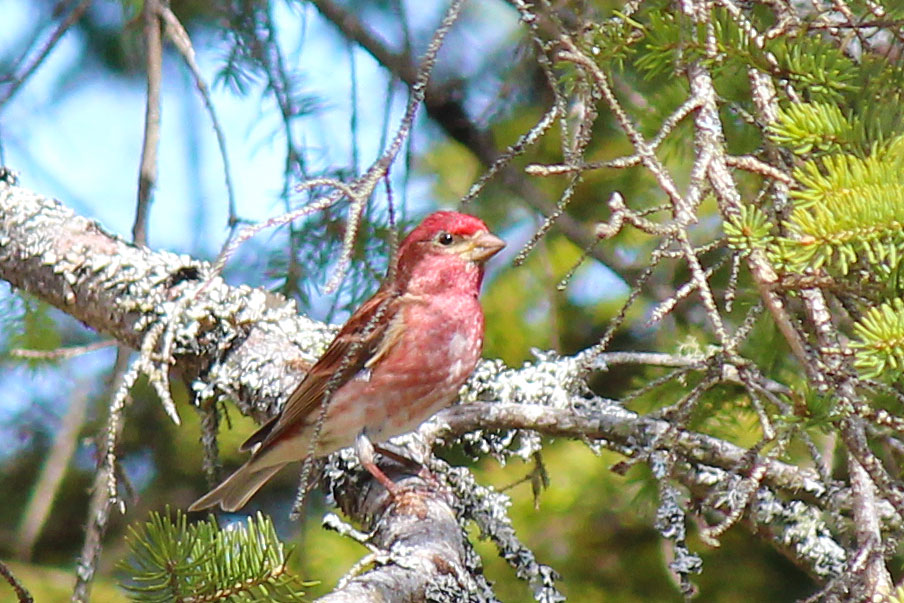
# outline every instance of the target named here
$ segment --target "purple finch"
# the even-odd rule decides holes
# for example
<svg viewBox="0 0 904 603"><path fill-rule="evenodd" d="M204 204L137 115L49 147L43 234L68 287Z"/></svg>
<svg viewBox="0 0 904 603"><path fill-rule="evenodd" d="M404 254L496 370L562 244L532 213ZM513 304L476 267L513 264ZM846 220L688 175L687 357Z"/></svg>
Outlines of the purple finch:
<svg viewBox="0 0 904 603"><path fill-rule="evenodd" d="M392 484L372 461L362 457L371 449L368 438L378 442L412 430L437 411L451 404L478 362L482 350L484 319L478 296L484 272L484 263L504 247L504 241L490 233L480 218L444 210L430 215L403 240L383 286L350 317L323 355L288 398L280 413L255 432L240 448L253 451L251 458L225 481L188 507L192 512L217 505L229 512L243 507L256 491L286 464L303 459L309 454L324 400L329 399L319 435L314 443L313 454L320 457L356 443L363 465L391 492Z"/></svg>

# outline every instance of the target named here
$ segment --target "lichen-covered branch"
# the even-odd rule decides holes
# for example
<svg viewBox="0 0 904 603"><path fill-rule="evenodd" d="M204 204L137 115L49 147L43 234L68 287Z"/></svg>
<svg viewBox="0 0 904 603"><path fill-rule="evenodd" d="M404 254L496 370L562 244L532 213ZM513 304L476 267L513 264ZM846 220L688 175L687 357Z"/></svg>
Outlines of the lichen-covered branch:
<svg viewBox="0 0 904 603"><path fill-rule="evenodd" d="M228 396L245 412L261 420L272 414L285 393L303 376L295 366L315 360L333 332L333 328L298 315L294 303L274 294L245 286L229 287L219 276L207 281L210 265L185 256L134 245L104 231L96 222L76 215L58 202L4 181L0 181L0 277L14 286L66 312L100 333L104 333L137 350L141 347L144 335L155 325L172 322L174 333L174 358L183 374L193 382L201 397ZM170 313L185 296L191 298L180 317Z"/></svg>
<svg viewBox="0 0 904 603"><path fill-rule="evenodd" d="M350 450L332 456L324 472L327 489L337 504L346 514L362 521L368 533L368 544L378 550L369 557L374 566L371 570L350 578L330 594L320 599L321 603L407 601L492 602L496 599L489 584L483 576L480 559L472 549L457 513L454 494L446 487L440 487L436 480L390 472L403 493L394 501L361 471L356 459Z"/></svg>
<svg viewBox="0 0 904 603"><path fill-rule="evenodd" d="M201 400L231 397L242 412L261 420L272 414L301 376L300 365L316 358L333 332L331 327L297 315L294 303L260 290L229 286L218 277L209 278L209 265L192 259L127 243L54 201L5 181L0 183L0 278L56 306L95 329L137 349L154 325L169 324L173 331L174 360ZM605 370L604 356L587 353L573 357L543 356L521 368L511 370L498 361L483 362L462 394L463 404L444 411L401 444L421 459L440 440L462 437L495 455L512 442L512 436L495 434L519 430L521 446L516 453L527 458L541 446L536 433L587 440L643 461L655 450L668 450L696 475L719 470L740 479L751 466L762 466L762 486L806 506L835 515L850 507L851 492L837 484L826 484L815 470L799 468L772 458L752 458L749 451L714 437L679 428L664 418L644 417L589 393L584 380L590 371ZM372 543L389 552L391 561L348 581L342 592L355 593L374 584L405 585L405 593L423 593L444 584L455 592L484 592L488 601L493 594L481 581L476 559L462 531L468 517L455 516L463 500L432 484L412 481L411 496L391 505L365 483L336 470L326 481L340 506L353 517L376 527ZM553 572L525 553L510 554L517 572L536 584L538 597L554 601ZM528 551L507 536L505 510L479 512L488 523L480 529L499 534L500 551ZM682 365L677 358L620 354L612 360ZM801 563L809 568L836 567L836 561L812 554ZM898 519L888 503L877 501L883 523L894 524ZM758 529L765 530L782 517L756 511ZM810 542L800 542L801 550L833 550ZM688 480L681 484L690 489L695 482ZM828 528L817 534L824 542ZM829 577L813 568L814 576Z"/></svg>

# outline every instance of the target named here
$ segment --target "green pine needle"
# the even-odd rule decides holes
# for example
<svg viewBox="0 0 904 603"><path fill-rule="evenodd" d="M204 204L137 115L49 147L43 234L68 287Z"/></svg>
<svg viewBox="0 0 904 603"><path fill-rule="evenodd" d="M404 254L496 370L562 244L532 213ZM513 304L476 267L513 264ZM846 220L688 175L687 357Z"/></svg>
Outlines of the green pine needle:
<svg viewBox="0 0 904 603"><path fill-rule="evenodd" d="M133 601L161 603L171 601L183 603L276 601L280 602L303 601L302 582L288 571L286 563L290 552L278 538L271 521L259 513L242 524L235 524L222 530L213 518L189 525L184 514L178 511L172 520L168 508L164 516L153 511L144 525L130 526L126 540L131 555L118 566L130 576L123 586Z"/></svg>
<svg viewBox="0 0 904 603"><path fill-rule="evenodd" d="M845 275L855 263L863 261L884 273L896 270L904 248L904 144L899 136L884 147L874 149L869 157L862 158L849 154L836 154L805 162L794 174L802 188L792 193L797 204L787 226L794 236L782 240L788 267L795 271L833 267Z"/></svg>
<svg viewBox="0 0 904 603"><path fill-rule="evenodd" d="M780 109L777 120L768 129L770 140L776 144L789 148L796 154L804 155L816 152L826 153L839 151L855 142L855 129L849 118L844 116L837 105L826 103L799 103Z"/></svg>
<svg viewBox="0 0 904 603"><path fill-rule="evenodd" d="M888 597L888 603L904 603L904 587L898 586L893 594Z"/></svg>
<svg viewBox="0 0 904 603"><path fill-rule="evenodd" d="M759 208L749 205L742 205L740 215L726 222L723 227L728 239L729 246L740 251L748 251L759 248L766 248L772 243L774 238L771 233L772 226L767 217Z"/></svg>
<svg viewBox="0 0 904 603"><path fill-rule="evenodd" d="M843 102L846 96L857 91L859 86L856 82L858 71L857 65L839 48L815 36L803 36L794 39L794 43L780 37L768 45L768 49L772 52L782 69L786 71L789 79L801 90L806 90L809 100L819 100L831 102Z"/></svg>
<svg viewBox="0 0 904 603"><path fill-rule="evenodd" d="M854 325L853 330L859 341L852 342L851 346L855 351L855 367L867 377L872 378L881 376L895 378L900 375L904 366L904 300L898 298L868 310L860 321Z"/></svg>

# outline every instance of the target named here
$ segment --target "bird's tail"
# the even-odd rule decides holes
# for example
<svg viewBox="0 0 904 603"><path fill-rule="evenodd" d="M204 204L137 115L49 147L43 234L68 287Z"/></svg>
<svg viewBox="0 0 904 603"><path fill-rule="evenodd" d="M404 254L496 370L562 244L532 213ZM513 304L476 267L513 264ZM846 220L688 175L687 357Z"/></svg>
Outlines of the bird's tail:
<svg viewBox="0 0 904 603"><path fill-rule="evenodd" d="M241 467L215 488L194 502L187 510L192 511L198 511L218 505L225 511L233 512L244 506L248 501L270 478L288 463L278 464L261 468L253 465L253 459Z"/></svg>

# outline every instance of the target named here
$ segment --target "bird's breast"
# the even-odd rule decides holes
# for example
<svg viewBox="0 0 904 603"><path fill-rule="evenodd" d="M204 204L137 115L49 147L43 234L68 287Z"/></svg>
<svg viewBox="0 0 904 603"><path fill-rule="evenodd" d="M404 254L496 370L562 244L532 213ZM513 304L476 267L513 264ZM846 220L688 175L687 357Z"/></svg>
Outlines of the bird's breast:
<svg viewBox="0 0 904 603"><path fill-rule="evenodd" d="M362 374L342 387L333 398L327 414L338 423L360 425L372 439L379 441L413 430L433 414L454 401L461 387L473 371L481 355L484 323L479 303L474 296L427 296L405 304L398 317L403 323L400 337L392 348Z"/></svg>
<svg viewBox="0 0 904 603"><path fill-rule="evenodd" d="M473 296L456 295L452 296L435 296L409 304L404 309L402 317L405 324L404 335L399 343L399 353L391 355L399 364L387 363L386 368L390 371L396 370L401 373L430 374L440 381L447 381L454 384L456 392L473 370L482 352L484 321L479 303Z"/></svg>

